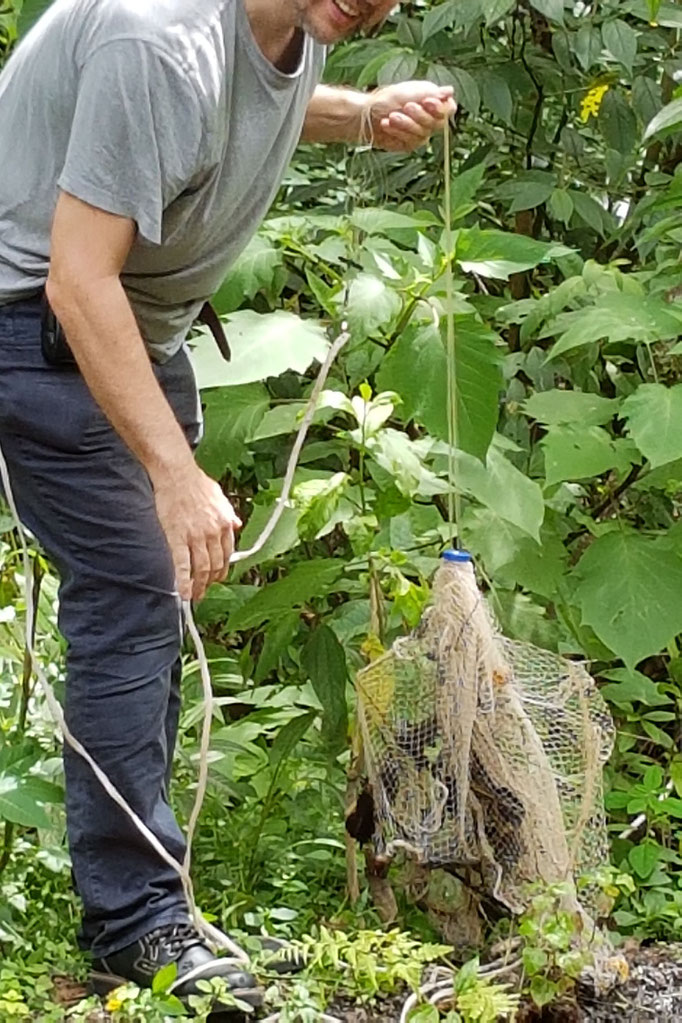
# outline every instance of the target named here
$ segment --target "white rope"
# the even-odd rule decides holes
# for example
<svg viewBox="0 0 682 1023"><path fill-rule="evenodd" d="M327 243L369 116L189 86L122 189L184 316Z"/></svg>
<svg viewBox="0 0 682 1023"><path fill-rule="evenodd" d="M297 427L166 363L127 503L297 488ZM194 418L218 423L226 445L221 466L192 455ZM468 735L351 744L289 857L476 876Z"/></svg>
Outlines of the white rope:
<svg viewBox="0 0 682 1023"><path fill-rule="evenodd" d="M50 712L65 742L87 763L106 792L126 815L161 859L179 875L188 907L197 930L211 946L228 951L232 959L242 964L249 962L249 956L224 933L206 921L196 905L190 871L193 840L207 790L211 724L214 706L209 666L204 647L194 621L190 603L183 602L184 617L197 654L203 690L204 710L196 797L188 823L186 852L183 863L175 859L136 813L88 751L69 729L61 706L37 656L32 638L33 626L36 612L30 580L31 570L28 543L15 501L6 460L0 444L0 480L21 542L25 589L26 619L26 646L33 669L43 692ZM244 560L259 552L273 533L289 500L298 460L316 409L319 397L333 362L349 338L345 323L340 335L330 347L313 389L290 456L281 494L270 518L259 538L250 550L233 554L231 563Z"/></svg>

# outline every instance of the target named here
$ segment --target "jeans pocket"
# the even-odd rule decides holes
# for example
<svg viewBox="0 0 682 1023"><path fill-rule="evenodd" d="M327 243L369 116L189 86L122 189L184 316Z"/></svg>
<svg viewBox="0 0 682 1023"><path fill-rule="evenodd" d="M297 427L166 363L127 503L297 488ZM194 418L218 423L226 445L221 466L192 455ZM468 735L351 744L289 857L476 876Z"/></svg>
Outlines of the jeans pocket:
<svg viewBox="0 0 682 1023"><path fill-rule="evenodd" d="M6 359L0 375L0 432L40 444L48 449L77 453L81 447L86 431L99 410L83 379L77 372L57 370L49 367L24 365L18 368L8 368Z"/></svg>

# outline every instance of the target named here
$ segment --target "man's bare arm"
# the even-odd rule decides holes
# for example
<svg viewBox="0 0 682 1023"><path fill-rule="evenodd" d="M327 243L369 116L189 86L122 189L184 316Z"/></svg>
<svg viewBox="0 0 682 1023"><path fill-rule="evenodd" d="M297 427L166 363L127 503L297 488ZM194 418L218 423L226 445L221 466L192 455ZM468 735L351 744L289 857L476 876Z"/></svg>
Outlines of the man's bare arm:
<svg viewBox="0 0 682 1023"><path fill-rule="evenodd" d="M318 86L309 104L301 138L302 142L322 142L371 143L380 148L397 151L412 151L427 142L431 135L442 130L447 118L453 114L456 108L451 87L442 87L430 82L412 81L384 87L369 93L338 87L323 85Z"/></svg>
<svg viewBox="0 0 682 1023"><path fill-rule="evenodd" d="M136 226L132 221L106 213L62 192L58 201L53 225L51 266L47 286L48 299L66 334L87 386L119 435L148 472L154 489L157 511L173 556L179 592L183 598L200 598L209 583L225 577L233 547L233 530L239 523L218 485L198 469L182 430L156 380L133 313L119 278L135 237Z"/></svg>

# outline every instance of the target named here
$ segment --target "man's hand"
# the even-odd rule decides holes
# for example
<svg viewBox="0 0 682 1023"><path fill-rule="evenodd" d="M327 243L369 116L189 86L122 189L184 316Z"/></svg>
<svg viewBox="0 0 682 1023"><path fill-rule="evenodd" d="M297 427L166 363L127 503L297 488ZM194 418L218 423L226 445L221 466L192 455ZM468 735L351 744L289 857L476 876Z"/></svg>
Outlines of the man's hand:
<svg viewBox="0 0 682 1023"><path fill-rule="evenodd" d="M442 132L447 119L455 113L457 108L453 96L453 87L441 87L427 81L411 81L382 87L366 96L367 115L363 141L371 142L375 146L389 151L410 152L425 144L433 134Z"/></svg>
<svg viewBox="0 0 682 1023"><path fill-rule="evenodd" d="M179 596L184 600L201 600L210 584L224 580L228 571L231 556L234 550L234 533L242 524L218 484L202 472L196 465L192 464L182 478L167 476L153 480L157 513L169 545L174 565Z"/></svg>

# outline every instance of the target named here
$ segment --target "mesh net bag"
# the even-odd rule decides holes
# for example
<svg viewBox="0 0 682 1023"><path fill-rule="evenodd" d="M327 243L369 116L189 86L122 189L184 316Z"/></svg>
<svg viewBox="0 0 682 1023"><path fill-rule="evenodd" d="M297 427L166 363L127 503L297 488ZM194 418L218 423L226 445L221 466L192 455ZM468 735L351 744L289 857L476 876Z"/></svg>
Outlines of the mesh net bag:
<svg viewBox="0 0 682 1023"><path fill-rule="evenodd" d="M516 913L522 910L529 882L565 882L608 862L608 845L603 806L602 768L612 749L614 725L589 673L580 665L526 643L512 641L497 633L477 586L470 558L450 551L435 577L433 601L414 633L395 642L392 649L361 671L357 678L359 717L366 767L374 799L377 854L390 858L402 849L420 865L451 870Z"/></svg>

